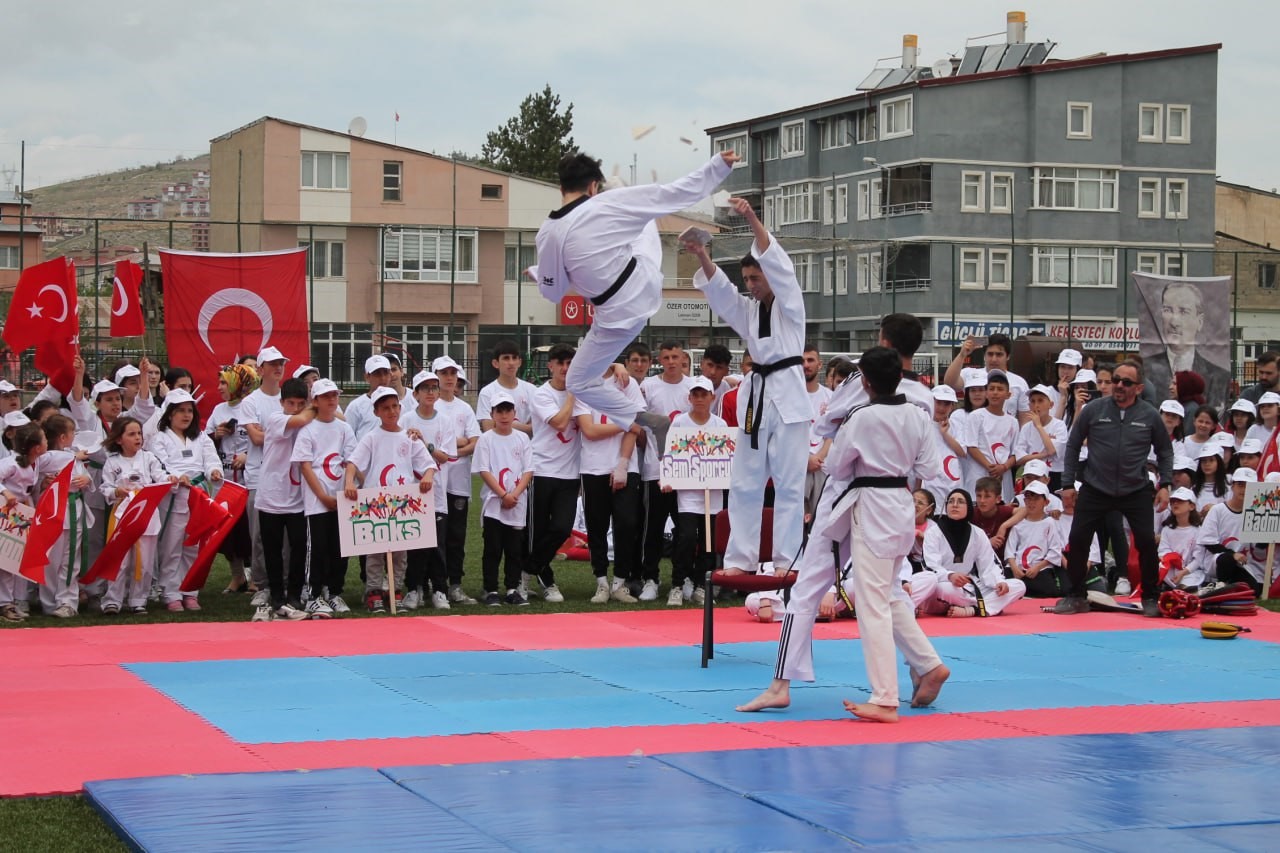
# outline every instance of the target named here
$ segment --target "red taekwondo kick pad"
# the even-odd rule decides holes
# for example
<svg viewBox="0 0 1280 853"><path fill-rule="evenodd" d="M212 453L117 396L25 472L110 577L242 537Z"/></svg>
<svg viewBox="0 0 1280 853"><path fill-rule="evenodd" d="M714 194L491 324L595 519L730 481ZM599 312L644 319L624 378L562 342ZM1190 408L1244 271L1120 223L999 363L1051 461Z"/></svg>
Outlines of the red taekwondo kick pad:
<svg viewBox="0 0 1280 853"><path fill-rule="evenodd" d="M778 626L757 624L738 609L717 612L717 655L708 670L699 668L700 610L536 615L412 617L293 623L204 623L0 631L0 720L8 744L0 770L0 796L78 792L88 780L202 773L445 764L803 746L1020 738L1048 735L1143 732L1280 725L1280 614L1262 613L1245 621L1254 631L1231 641L1204 640L1195 629L1199 621L1146 620L1119 613L1061 617L1040 613L1036 602L1020 602L997 619L923 619L953 674L935 708L904 711L898 726L848 720L840 700L867 696L866 679L853 621L816 626L817 683L795 686L790 709L746 715L732 709L765 687L772 676Z"/></svg>

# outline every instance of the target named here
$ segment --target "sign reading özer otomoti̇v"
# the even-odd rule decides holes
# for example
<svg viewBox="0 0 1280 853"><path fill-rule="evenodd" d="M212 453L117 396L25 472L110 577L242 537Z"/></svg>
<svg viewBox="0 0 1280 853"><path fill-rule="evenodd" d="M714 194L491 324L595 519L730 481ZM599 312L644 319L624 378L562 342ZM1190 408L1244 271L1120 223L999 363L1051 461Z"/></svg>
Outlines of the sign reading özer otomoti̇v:
<svg viewBox="0 0 1280 853"><path fill-rule="evenodd" d="M337 496L341 556L345 557L435 547L437 543L435 521L434 499L432 491L420 492L417 482L406 486L381 486L358 490L356 501L348 500L340 491Z"/></svg>

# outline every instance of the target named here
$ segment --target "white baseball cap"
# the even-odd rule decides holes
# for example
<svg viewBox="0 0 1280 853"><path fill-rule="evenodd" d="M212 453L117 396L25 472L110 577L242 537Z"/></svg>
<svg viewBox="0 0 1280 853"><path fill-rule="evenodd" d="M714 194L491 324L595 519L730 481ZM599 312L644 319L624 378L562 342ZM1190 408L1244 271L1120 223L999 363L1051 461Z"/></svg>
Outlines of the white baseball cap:
<svg viewBox="0 0 1280 853"><path fill-rule="evenodd" d="M127 364L119 368L114 375L114 382L117 386L121 386L126 379L140 376L140 371L135 365Z"/></svg>
<svg viewBox="0 0 1280 853"><path fill-rule="evenodd" d="M457 369L457 378L459 382L464 383L468 381L466 372L463 367L459 366Z"/></svg>
<svg viewBox="0 0 1280 853"><path fill-rule="evenodd" d="M1250 454L1261 455L1263 451L1263 446L1261 440L1254 438L1244 439L1237 451L1238 454Z"/></svg>
<svg viewBox="0 0 1280 853"><path fill-rule="evenodd" d="M268 346L258 353L256 360L259 365L267 362L278 361L289 361L279 349L273 346Z"/></svg>
<svg viewBox="0 0 1280 853"><path fill-rule="evenodd" d="M1023 494L1035 494L1047 499L1050 495L1050 491L1047 485L1043 482L1038 480L1024 485Z"/></svg>
<svg viewBox="0 0 1280 853"><path fill-rule="evenodd" d="M1176 454L1172 464L1172 470L1177 471L1194 471L1196 467L1195 461L1186 455Z"/></svg>
<svg viewBox="0 0 1280 853"><path fill-rule="evenodd" d="M1046 385L1042 384L1038 384L1028 389L1028 396L1031 394L1039 394L1047 398L1052 399L1051 389Z"/></svg>
<svg viewBox="0 0 1280 853"><path fill-rule="evenodd" d="M1215 432L1211 437L1209 441L1224 448L1234 450L1234 438L1231 432Z"/></svg>
<svg viewBox="0 0 1280 853"><path fill-rule="evenodd" d="M184 389L176 388L169 391L165 397L162 406L162 411L166 411L172 407L178 405L185 403L195 403L194 399L190 393Z"/></svg>
<svg viewBox="0 0 1280 853"><path fill-rule="evenodd" d="M1178 487L1170 496L1170 500L1180 500L1190 502L1194 504L1195 500L1195 495L1188 487Z"/></svg>
<svg viewBox="0 0 1280 853"><path fill-rule="evenodd" d="M1280 483L1280 471L1273 471L1265 475L1264 482L1271 483Z"/></svg>
<svg viewBox="0 0 1280 853"><path fill-rule="evenodd" d="M1249 400L1241 398L1234 401L1230 408L1230 411L1244 411L1256 417L1257 411L1255 404Z"/></svg>
<svg viewBox="0 0 1280 853"><path fill-rule="evenodd" d="M1062 350L1059 355L1056 363L1079 367L1083 364L1082 354L1077 350L1068 348Z"/></svg>
<svg viewBox="0 0 1280 853"><path fill-rule="evenodd" d="M96 402L102 394L108 393L121 390L120 386L109 380L104 379L94 384L90 392L90 400Z"/></svg>
<svg viewBox="0 0 1280 853"><path fill-rule="evenodd" d="M338 393L339 389L335 382L327 378L320 378L312 385L311 392L312 396L315 397L330 393Z"/></svg>
<svg viewBox="0 0 1280 853"><path fill-rule="evenodd" d="M364 373L371 374L379 370L390 370L390 363L384 355L373 355L366 359L364 366Z"/></svg>
<svg viewBox="0 0 1280 853"><path fill-rule="evenodd" d="M690 386L690 392L696 389L700 389L714 394L714 388L709 378L705 376L699 376L694 378Z"/></svg>
<svg viewBox="0 0 1280 853"><path fill-rule="evenodd" d="M513 397L505 391L498 391L492 396L490 410L495 409L502 405L507 404L514 406L515 402Z"/></svg>
<svg viewBox="0 0 1280 853"><path fill-rule="evenodd" d="M6 380L0 380L0 394L7 394L17 392L21 390Z"/></svg>
<svg viewBox="0 0 1280 853"><path fill-rule="evenodd" d="M959 401L955 389L948 385L943 384L935 386L932 390L932 395L935 401L955 403Z"/></svg>
<svg viewBox="0 0 1280 853"><path fill-rule="evenodd" d="M1031 459L1024 465L1023 472L1024 476L1028 475L1035 476L1048 477L1050 472L1049 466L1041 459Z"/></svg>
<svg viewBox="0 0 1280 853"><path fill-rule="evenodd" d="M962 382L965 389L977 387L985 387L987 383L987 370L980 368L966 368L961 371Z"/></svg>
<svg viewBox="0 0 1280 853"><path fill-rule="evenodd" d="M1200 459L1206 458L1211 456L1215 456L1219 458L1223 458L1223 450L1221 445L1213 441L1203 443L1197 458Z"/></svg>
<svg viewBox="0 0 1280 853"><path fill-rule="evenodd" d="M1280 405L1280 394L1273 392L1265 392L1260 397L1257 403L1258 406L1270 404L1276 404Z"/></svg>
<svg viewBox="0 0 1280 853"><path fill-rule="evenodd" d="M1243 466L1235 470L1231 476L1232 483L1241 482L1245 483L1254 482L1259 482L1257 471L1252 468Z"/></svg>
<svg viewBox="0 0 1280 853"><path fill-rule="evenodd" d="M398 393L395 389L388 386L382 386L371 393L371 403L374 408L381 399L389 396L395 398L398 402L400 398Z"/></svg>
<svg viewBox="0 0 1280 853"><path fill-rule="evenodd" d="M316 367L311 365L303 364L293 371L292 378L298 379L303 377L306 373L313 372L319 373L319 369Z"/></svg>
<svg viewBox="0 0 1280 853"><path fill-rule="evenodd" d="M3 425L5 429L19 427L31 423L30 418L24 413L20 411L12 411L5 414L3 418Z"/></svg>
<svg viewBox="0 0 1280 853"><path fill-rule="evenodd" d="M1076 376L1072 379L1070 384L1084 384L1097 382L1097 375L1095 371L1088 369L1082 369L1077 372Z"/></svg>
<svg viewBox="0 0 1280 853"><path fill-rule="evenodd" d="M1159 410L1163 413L1169 413L1174 414L1181 418L1185 418L1185 409L1182 404L1175 400L1169 399L1163 401L1160 405Z"/></svg>
<svg viewBox="0 0 1280 853"><path fill-rule="evenodd" d="M421 385L427 381L434 380L438 381L438 376L433 372L425 370L416 373L412 380L412 388L415 390Z"/></svg>
<svg viewBox="0 0 1280 853"><path fill-rule="evenodd" d="M461 366L453 359L448 355L443 355L434 359L431 365L431 371L438 374L442 370L451 368L458 371L461 376Z"/></svg>

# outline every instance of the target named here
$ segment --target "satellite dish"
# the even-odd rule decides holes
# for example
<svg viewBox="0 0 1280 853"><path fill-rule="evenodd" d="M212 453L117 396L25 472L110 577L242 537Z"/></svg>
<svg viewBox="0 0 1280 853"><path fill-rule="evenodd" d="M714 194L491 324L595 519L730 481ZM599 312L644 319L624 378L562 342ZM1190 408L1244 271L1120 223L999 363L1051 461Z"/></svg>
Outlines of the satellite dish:
<svg viewBox="0 0 1280 853"><path fill-rule="evenodd" d="M364 136L368 127L366 119L361 116L356 116L350 122L348 128L348 133L353 136L360 137Z"/></svg>
<svg viewBox="0 0 1280 853"><path fill-rule="evenodd" d="M931 68L934 78L943 78L951 76L952 70L951 60L947 59L943 59L934 63Z"/></svg>

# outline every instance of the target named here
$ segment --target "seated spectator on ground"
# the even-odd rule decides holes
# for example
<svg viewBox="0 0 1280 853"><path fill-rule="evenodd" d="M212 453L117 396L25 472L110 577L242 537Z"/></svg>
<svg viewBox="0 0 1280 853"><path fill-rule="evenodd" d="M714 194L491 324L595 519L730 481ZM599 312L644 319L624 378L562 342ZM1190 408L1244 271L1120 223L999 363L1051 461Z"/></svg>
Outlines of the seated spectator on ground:
<svg viewBox="0 0 1280 853"><path fill-rule="evenodd" d="M966 492L958 488L948 495L944 512L925 533L924 558L927 569L939 575L934 600L925 605L926 612L943 613L951 617L995 616L1026 593L1025 583L1018 579L1005 579L996 555L985 535L970 522L973 512L972 502Z"/></svg>
<svg viewBox="0 0 1280 853"><path fill-rule="evenodd" d="M1021 498L1026 507L1027 515L1010 529L1006 553L1007 575L1022 580L1026 586L1026 596L1040 598L1057 597L1065 594L1068 587L1065 576L1062 553L1065 542L1060 539L1060 531L1055 521L1047 515L1046 508L1051 495L1046 484L1034 479L1024 489Z"/></svg>

